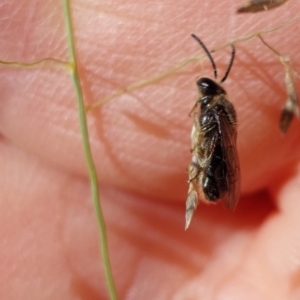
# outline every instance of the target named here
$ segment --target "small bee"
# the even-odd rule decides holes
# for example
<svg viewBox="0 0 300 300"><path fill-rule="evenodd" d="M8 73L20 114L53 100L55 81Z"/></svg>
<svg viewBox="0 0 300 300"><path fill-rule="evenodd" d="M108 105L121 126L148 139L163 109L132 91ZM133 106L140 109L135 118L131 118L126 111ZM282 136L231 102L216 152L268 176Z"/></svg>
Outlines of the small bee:
<svg viewBox="0 0 300 300"><path fill-rule="evenodd" d="M261 11L264 11L275 8L290 0L252 0L246 3L241 7L237 10L237 13L246 13L250 12L253 13Z"/></svg>
<svg viewBox="0 0 300 300"><path fill-rule="evenodd" d="M199 200L205 203L215 203L220 200L224 207L234 209L239 199L240 193L240 172L238 155L236 145L237 133L236 129L237 123L235 110L232 104L228 101L226 92L218 82L208 78L204 77L197 80L197 85L200 96L193 107L190 114L193 116L193 125L191 135L191 147L192 158L188 168L188 180L189 188L186 203L186 217L185 229L187 229L191 221L194 212L198 204ZM211 62L214 72L215 79L217 79L217 71L215 63L210 53L200 39L192 33L192 37L198 42L205 52ZM235 49L232 44L232 55L227 70L221 83L225 81L229 73L233 63L235 54Z"/></svg>

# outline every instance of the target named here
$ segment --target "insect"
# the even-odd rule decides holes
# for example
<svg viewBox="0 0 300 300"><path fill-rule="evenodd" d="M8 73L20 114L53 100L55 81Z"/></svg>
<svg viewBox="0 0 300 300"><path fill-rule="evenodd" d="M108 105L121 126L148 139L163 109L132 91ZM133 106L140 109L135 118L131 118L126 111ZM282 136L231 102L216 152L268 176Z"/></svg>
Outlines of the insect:
<svg viewBox="0 0 300 300"><path fill-rule="evenodd" d="M241 7L237 10L237 13L246 13L250 12L253 13L261 11L264 11L275 8L290 0L253 0L246 3Z"/></svg>
<svg viewBox="0 0 300 300"><path fill-rule="evenodd" d="M299 108L298 103L298 97L296 93L294 84L291 75L289 67L288 69L287 67L285 79L285 83L287 88L288 96L288 98L282 110L280 118L279 125L281 132L285 134L289 128L294 117L295 116L299 118L300 118Z"/></svg>
<svg viewBox="0 0 300 300"><path fill-rule="evenodd" d="M258 38L262 41L262 43L270 49L279 59L279 60L285 69L285 84L288 97L281 112L279 123L279 128L284 135L288 130L295 116L300 119L299 105L298 101L298 97L295 86L292 73L293 73L291 66L286 58L266 42L260 34L257 34Z"/></svg>
<svg viewBox="0 0 300 300"><path fill-rule="evenodd" d="M197 80L197 85L199 92L199 97L192 109L190 114L193 118L193 125L191 135L191 150L192 156L191 161L188 167L188 180L189 188L186 202L185 229L187 229L190 223L195 210L198 204L199 200L209 204L218 202L220 200L224 207L234 209L239 199L240 193L240 175L239 160L236 145L237 133L236 129L237 125L236 114L235 110L232 104L228 101L226 92L219 83L209 78L204 77ZM212 65L215 79L217 79L217 71L215 63L210 53L200 39L192 33L192 37L198 42L205 52L209 59ZM221 82L225 81L229 73L233 63L235 54L235 49L232 44L232 55L226 72Z"/></svg>

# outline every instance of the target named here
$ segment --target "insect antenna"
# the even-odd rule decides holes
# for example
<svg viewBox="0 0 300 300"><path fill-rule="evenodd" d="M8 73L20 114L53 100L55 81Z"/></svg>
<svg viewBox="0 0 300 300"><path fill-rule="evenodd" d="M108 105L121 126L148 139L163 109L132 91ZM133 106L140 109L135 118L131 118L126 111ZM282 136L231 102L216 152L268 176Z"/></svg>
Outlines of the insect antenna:
<svg viewBox="0 0 300 300"><path fill-rule="evenodd" d="M228 67L222 80L221 79L221 83L225 81L228 76L229 73L233 64L233 63L235 56L235 48L233 44L231 44L232 51L231 56L231 57Z"/></svg>
<svg viewBox="0 0 300 300"><path fill-rule="evenodd" d="M209 59L212 65L214 72L214 76L216 80L217 78L217 72L216 65L210 53L204 44L196 35L192 34L191 35L200 45L205 52ZM229 70L226 71L229 71L225 73L229 73L231 66L231 64ZM227 77L228 74L226 74L226 78ZM223 81L226 79L225 77L225 79ZM232 65L232 62L231 63Z"/></svg>

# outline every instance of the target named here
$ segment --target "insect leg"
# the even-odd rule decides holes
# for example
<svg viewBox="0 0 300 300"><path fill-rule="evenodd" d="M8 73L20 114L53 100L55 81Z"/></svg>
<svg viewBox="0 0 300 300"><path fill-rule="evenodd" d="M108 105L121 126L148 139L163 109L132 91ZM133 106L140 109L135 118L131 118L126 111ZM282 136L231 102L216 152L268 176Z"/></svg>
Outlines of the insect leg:
<svg viewBox="0 0 300 300"><path fill-rule="evenodd" d="M198 99L193 106L190 112L189 113L189 117L191 117L198 105L199 101Z"/></svg>
<svg viewBox="0 0 300 300"><path fill-rule="evenodd" d="M194 183L190 183L188 192L188 196L186 201L186 205L185 224L185 231L189 226L191 221L195 210L196 210L198 203L198 194L193 184Z"/></svg>
<svg viewBox="0 0 300 300"><path fill-rule="evenodd" d="M194 181L198 178L202 170L201 166L199 164L199 160L197 156L198 155L194 155L193 154L191 163L190 163L188 168L189 180L188 178L189 187L188 194L186 202L185 229L187 229L190 223L195 210L198 204L198 194L196 184Z"/></svg>

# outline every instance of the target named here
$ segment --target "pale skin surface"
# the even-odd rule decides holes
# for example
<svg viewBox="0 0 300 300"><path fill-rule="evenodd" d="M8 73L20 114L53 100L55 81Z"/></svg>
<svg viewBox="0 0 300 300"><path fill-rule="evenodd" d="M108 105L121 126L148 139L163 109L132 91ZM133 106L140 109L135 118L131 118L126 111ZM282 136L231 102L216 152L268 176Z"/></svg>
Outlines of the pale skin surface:
<svg viewBox="0 0 300 300"><path fill-rule="evenodd" d="M199 205L188 231L184 231L185 200L187 189L186 169L190 159L190 132L192 120L187 116L197 97L195 82L198 76L213 76L209 65L193 64L178 75L119 98L89 114L92 146L102 189L102 201L107 225L112 263L120 299L300 299L300 237L299 224L300 202L300 138L299 121L295 119L286 137L281 136L278 127L279 112L286 98L283 69L274 56L257 40L237 45L237 58L230 75L224 86L236 108L239 122L238 139L242 177L242 197L234 213L219 206ZM91 203L86 167L83 156L73 87L68 72L50 64L36 69L1 68L0 93L1 97L0 192L0 258L1 262L0 299L107 299L107 294L99 258L97 227ZM74 17L81 76L87 104L100 99L118 89L168 70L188 58L203 52L189 35L194 33L201 37L210 49L239 36L287 21L297 10L297 2L290 2L278 9L257 15L237 16L233 12L244 2L231 0L224 6L218 1L176 1L155 2L151 1L111 1L105 6L98 1L74 1ZM67 58L67 49L60 1L5 1L1 5L0 31L1 37L0 60L35 61L45 57ZM299 23L267 36L270 43L291 59L299 73ZM222 76L229 58L229 51L221 51L215 55Z"/></svg>

